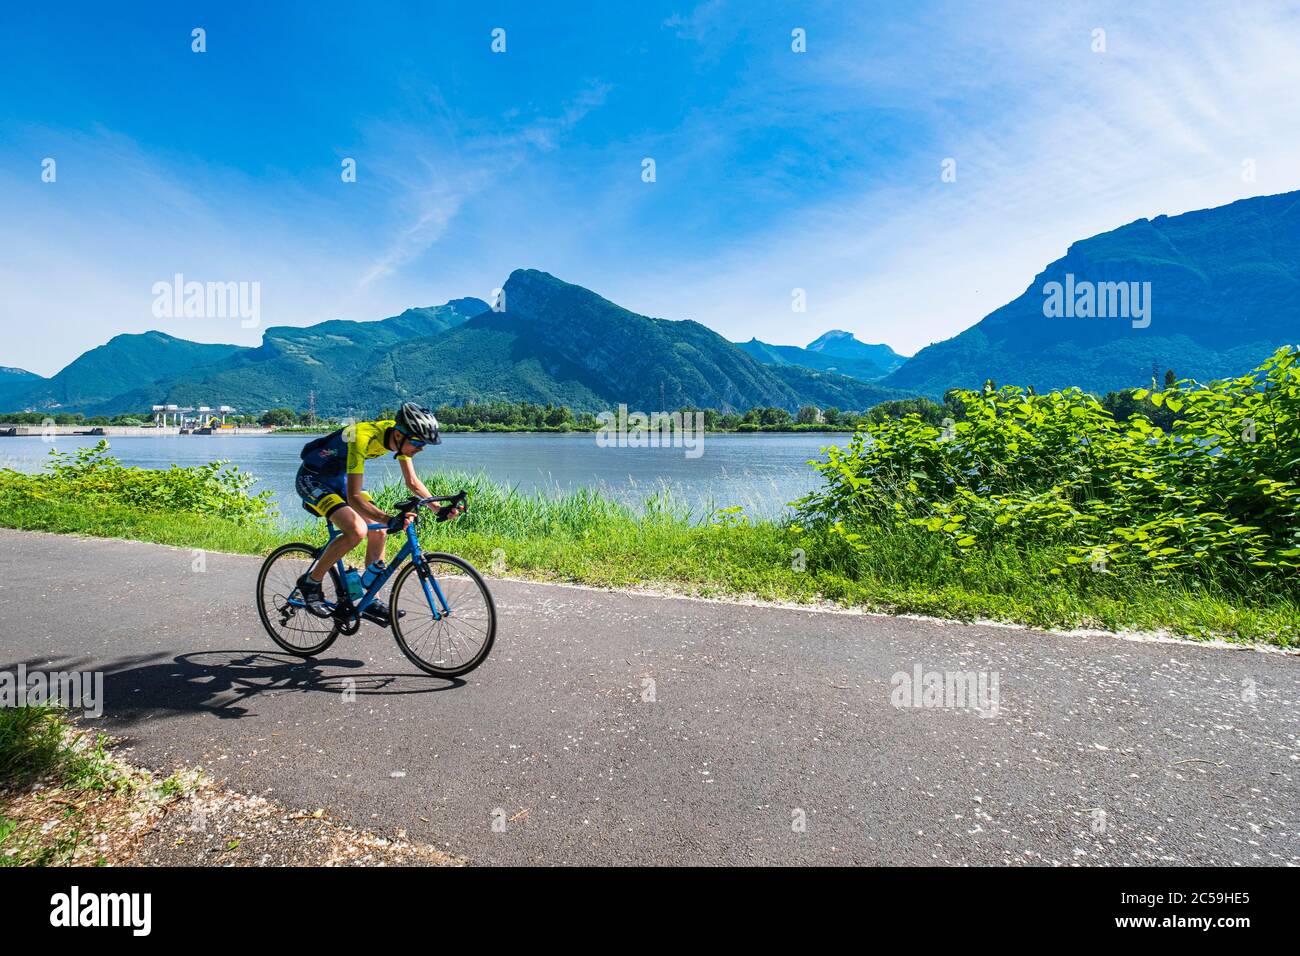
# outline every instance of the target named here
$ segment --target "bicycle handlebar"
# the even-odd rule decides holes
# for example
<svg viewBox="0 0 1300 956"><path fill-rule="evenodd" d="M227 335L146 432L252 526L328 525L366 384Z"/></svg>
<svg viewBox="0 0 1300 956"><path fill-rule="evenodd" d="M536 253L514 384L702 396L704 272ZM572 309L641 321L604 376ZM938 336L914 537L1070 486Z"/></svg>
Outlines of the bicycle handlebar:
<svg viewBox="0 0 1300 956"><path fill-rule="evenodd" d="M398 515L394 522L390 522L389 531L401 529L394 526L401 517L417 510L421 507L430 505L435 502L448 502L441 508L437 509L436 520L440 522L448 520L455 509L463 506L467 497L467 491L462 490L456 494L449 496L432 496L425 498L413 497L400 502L395 505Z"/></svg>

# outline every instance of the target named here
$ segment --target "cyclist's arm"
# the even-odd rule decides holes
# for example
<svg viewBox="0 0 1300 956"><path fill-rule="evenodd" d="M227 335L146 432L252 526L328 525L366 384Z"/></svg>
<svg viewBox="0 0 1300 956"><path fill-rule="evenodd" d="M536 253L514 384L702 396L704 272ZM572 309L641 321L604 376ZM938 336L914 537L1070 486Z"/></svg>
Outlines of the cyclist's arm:
<svg viewBox="0 0 1300 956"><path fill-rule="evenodd" d="M415 472L412 459L398 456L397 460L407 487L415 494L423 498L432 497L431 493L418 477Z"/></svg>
<svg viewBox="0 0 1300 956"><path fill-rule="evenodd" d="M375 431L373 423L363 422L344 430L346 446L347 504L370 523L387 523L391 518L371 502L367 496L361 493L363 489L365 457L364 448L367 441Z"/></svg>
<svg viewBox="0 0 1300 956"><path fill-rule="evenodd" d="M362 473L348 473L347 478L347 504L369 522L378 523L387 523L391 517L376 506L362 493L364 478Z"/></svg>
<svg viewBox="0 0 1300 956"><path fill-rule="evenodd" d="M410 458L399 457L397 459L408 487L412 492L424 498L432 497L431 493L416 475ZM445 515L445 520L455 519L464 512L464 506L462 502L453 512Z"/></svg>

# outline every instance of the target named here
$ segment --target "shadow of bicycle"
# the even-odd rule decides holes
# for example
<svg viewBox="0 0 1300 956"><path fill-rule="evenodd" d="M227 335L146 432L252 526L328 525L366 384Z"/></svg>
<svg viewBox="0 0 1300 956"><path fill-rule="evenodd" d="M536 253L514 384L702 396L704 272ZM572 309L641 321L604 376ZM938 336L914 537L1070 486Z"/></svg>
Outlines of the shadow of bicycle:
<svg viewBox="0 0 1300 956"><path fill-rule="evenodd" d="M281 652L206 651L181 655L173 659L173 663L182 668L181 675L189 682L199 682L226 695L234 695L234 703L267 692L319 693L354 696L427 694L456 689L467 684L462 678L444 679L417 673L361 673L351 674L325 673L326 668L360 669L364 666L361 661L345 658L305 659Z"/></svg>
<svg viewBox="0 0 1300 956"><path fill-rule="evenodd" d="M239 719L252 714L251 703L260 696L299 693L333 695L344 701L365 696L430 694L465 686L465 680L439 678L418 673L339 673L340 668L359 672L365 665L362 661L339 657L304 659L282 652L219 650L182 654L169 659L162 655L133 656L108 661L69 657L21 662L30 670L90 670L103 672L103 722L121 730L144 721L204 712L221 719Z"/></svg>

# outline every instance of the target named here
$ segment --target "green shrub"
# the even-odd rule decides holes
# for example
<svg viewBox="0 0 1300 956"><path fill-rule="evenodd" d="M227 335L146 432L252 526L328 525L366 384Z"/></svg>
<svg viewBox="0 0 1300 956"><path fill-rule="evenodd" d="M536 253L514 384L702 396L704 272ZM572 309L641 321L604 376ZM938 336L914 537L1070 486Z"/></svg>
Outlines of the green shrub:
<svg viewBox="0 0 1300 956"><path fill-rule="evenodd" d="M1300 349L1283 348L1251 374L1206 385L1184 380L1161 392L1138 391L1134 397L1179 414L1170 431L1162 431L1140 413L1118 422L1096 398L1075 388L1040 396L1015 387L957 394L965 419L933 425L916 415L867 423L844 448L828 448L826 461L813 462L823 476L822 488L798 502L801 520L840 537L858 551L870 550L870 529L908 524L943 537L956 555L1011 543L1035 547L1065 543L1067 558L1052 571L1058 575L1073 565L1111 573L1133 572L1163 576L1176 572L1239 579L1300 578Z"/></svg>
<svg viewBox="0 0 1300 956"><path fill-rule="evenodd" d="M252 496L248 492L256 478L223 460L196 466L155 470L124 466L108 453L108 442L102 442L67 452L52 451L46 471L35 475L0 469L0 495L24 499L123 504L145 511L189 513L224 518L245 526L265 520L272 514L272 495L268 490Z"/></svg>

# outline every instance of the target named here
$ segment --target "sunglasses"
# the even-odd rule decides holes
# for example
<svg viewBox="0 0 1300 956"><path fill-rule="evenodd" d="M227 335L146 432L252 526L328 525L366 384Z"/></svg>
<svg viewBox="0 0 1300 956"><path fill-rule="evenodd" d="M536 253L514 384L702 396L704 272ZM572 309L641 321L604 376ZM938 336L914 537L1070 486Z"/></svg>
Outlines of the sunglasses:
<svg viewBox="0 0 1300 956"><path fill-rule="evenodd" d="M406 437L406 441L414 447L417 448L423 448L427 443L423 441L408 437Z"/></svg>

